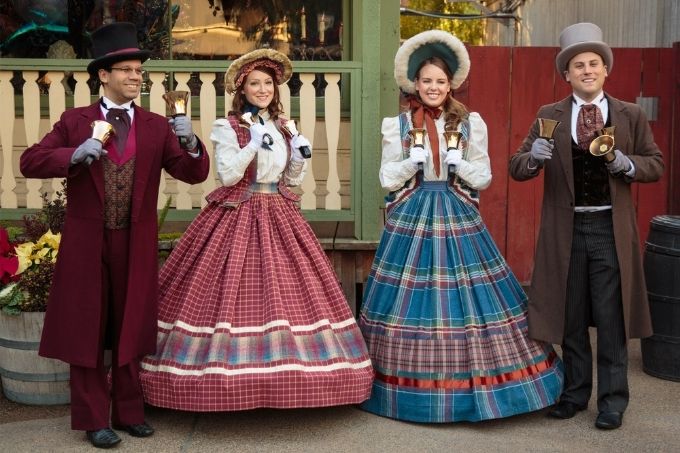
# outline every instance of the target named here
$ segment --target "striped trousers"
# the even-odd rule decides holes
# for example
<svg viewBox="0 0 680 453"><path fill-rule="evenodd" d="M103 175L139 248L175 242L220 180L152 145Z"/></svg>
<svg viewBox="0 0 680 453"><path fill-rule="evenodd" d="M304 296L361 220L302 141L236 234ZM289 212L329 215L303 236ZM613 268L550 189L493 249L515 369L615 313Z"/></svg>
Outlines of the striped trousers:
<svg viewBox="0 0 680 453"><path fill-rule="evenodd" d="M565 368L565 384L561 400L571 402L579 406L586 406L591 395L593 379L592 354L588 326L595 326L597 330L597 411L609 411L624 412L629 400L627 376L628 357L622 305L620 272L615 245L611 210L591 213L575 213L570 265L568 279L564 337L562 345Z"/></svg>

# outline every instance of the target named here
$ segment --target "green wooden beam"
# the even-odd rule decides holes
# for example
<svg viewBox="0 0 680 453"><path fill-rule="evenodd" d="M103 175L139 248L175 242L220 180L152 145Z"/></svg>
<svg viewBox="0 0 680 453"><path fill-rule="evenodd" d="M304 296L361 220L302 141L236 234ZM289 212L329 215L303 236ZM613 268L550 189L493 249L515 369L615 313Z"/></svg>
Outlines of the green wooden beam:
<svg viewBox="0 0 680 453"><path fill-rule="evenodd" d="M368 240L377 239L381 232L381 210L384 193L380 186L378 176L381 158L380 137L382 117L396 115L398 107L398 93L393 77L393 59L399 43L399 5L393 0L360 1L355 14L353 32L356 52L353 59L362 61L363 67L360 106L360 120L356 126L361 128L354 143L356 147L354 166L357 184L353 188L353 200L361 205L354 207L357 214L355 233L357 239Z"/></svg>

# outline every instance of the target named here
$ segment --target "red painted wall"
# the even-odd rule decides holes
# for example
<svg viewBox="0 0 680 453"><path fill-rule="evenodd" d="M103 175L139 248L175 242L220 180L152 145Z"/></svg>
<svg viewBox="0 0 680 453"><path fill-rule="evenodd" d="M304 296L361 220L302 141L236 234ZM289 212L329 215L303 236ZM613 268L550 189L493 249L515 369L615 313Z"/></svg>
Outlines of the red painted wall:
<svg viewBox="0 0 680 453"><path fill-rule="evenodd" d="M470 47L471 69L468 79L456 92L456 97L463 102L473 111L479 112L487 123L489 135L489 151L492 165L493 181L491 187L482 192L481 205L482 216L494 239L520 281L528 282L531 277L535 244L539 224L543 182L541 177L529 182L517 183L508 176L508 159L516 151L535 119L535 114L541 105L558 101L571 93L569 85L560 78L555 70L554 59L559 49L539 47ZM648 235L650 219L659 214L680 214L680 185L671 185L672 175L677 175L680 170L680 74L680 45L676 44L674 48L613 48L615 65L605 84L605 90L613 96L633 103L638 96L658 97L657 119L650 122L657 143L664 154L666 171L661 181L653 184L636 184L634 190L642 245ZM673 143L673 129L677 129L675 143Z"/></svg>

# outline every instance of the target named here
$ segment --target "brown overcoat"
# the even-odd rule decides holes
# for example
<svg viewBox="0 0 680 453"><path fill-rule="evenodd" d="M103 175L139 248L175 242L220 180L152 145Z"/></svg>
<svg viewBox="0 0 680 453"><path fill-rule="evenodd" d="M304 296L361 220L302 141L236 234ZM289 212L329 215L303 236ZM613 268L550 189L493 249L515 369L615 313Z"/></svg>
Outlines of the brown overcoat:
<svg viewBox="0 0 680 453"><path fill-rule="evenodd" d="M563 337L568 274L572 240L575 196L571 148L571 121L573 98L569 96L559 102L541 107L536 116L561 121L554 135L555 144L552 159L544 161L544 189L540 228L529 295L529 329L531 338L561 345ZM651 322L639 244L636 214L631 192L631 182L654 182L661 177L664 167L661 152L655 142L645 115L638 105L621 101L608 95L610 124L615 126L615 147L630 158L636 169L634 179L609 177L615 243L620 268L625 330L628 338L641 338L652 334ZM538 135L538 126L534 124L517 153L511 157L509 167L512 178L519 181L531 179L540 173L527 169L531 146Z"/></svg>
<svg viewBox="0 0 680 453"><path fill-rule="evenodd" d="M79 366L95 368L99 351L102 286L102 255L104 228L104 179L102 161L94 161L89 167L84 164L69 165L74 149L91 136L91 123L101 117L100 103L65 111L49 133L38 143L25 150L21 157L20 166L23 175L30 178L67 178L67 212L39 350L40 355L61 360ZM119 346L119 364L124 365L134 358L154 353L156 348L158 273L157 244L157 198L162 168L177 179L193 184L205 181L209 172L209 159L204 151L196 159L180 148L166 118L135 106L134 117L137 147L131 214L127 297Z"/></svg>

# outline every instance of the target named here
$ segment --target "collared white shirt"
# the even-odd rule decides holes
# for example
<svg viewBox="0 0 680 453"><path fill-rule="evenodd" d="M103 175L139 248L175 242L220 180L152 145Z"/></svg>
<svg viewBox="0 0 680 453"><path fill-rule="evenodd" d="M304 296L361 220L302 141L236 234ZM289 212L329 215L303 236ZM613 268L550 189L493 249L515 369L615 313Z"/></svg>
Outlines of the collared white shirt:
<svg viewBox="0 0 680 453"><path fill-rule="evenodd" d="M100 109L105 119L109 109L114 108L120 108L125 110L130 118L130 125L134 119L134 108L132 108L132 100L128 102L121 105L116 104L105 96L102 97L102 102L100 102Z"/></svg>
<svg viewBox="0 0 680 453"><path fill-rule="evenodd" d="M132 105L133 101L132 100L123 104L119 105L115 103L105 96L102 96L102 99L100 103L100 109L105 119L109 109L116 108L124 109L128 115L130 119L130 125L134 119L134 109ZM189 150L184 150L192 157L197 158L201 156L200 145L197 150L193 152Z"/></svg>
<svg viewBox="0 0 680 453"><path fill-rule="evenodd" d="M576 94L572 94L575 106L572 108L571 123L571 132L574 142L578 143L577 132L576 133L578 116L582 106L586 104L592 104L597 106L601 112L603 121L603 125L607 123L609 110L607 98L604 96L604 92L602 90L591 103L589 103L580 98Z"/></svg>
<svg viewBox="0 0 680 453"><path fill-rule="evenodd" d="M572 94L575 106L572 108L571 123L571 132L573 140L578 144L577 134L576 132L578 116L582 106L586 104L592 104L598 106L601 112L603 121L603 125L607 123L609 111L608 101L602 90L591 103L589 103L580 98L576 94ZM611 205L605 206L587 206L585 207L579 206L574 207L576 212L591 212L612 209ZM632 177L635 173L635 166L631 160L631 170L625 174Z"/></svg>

